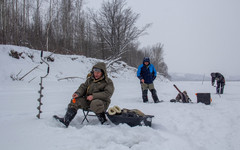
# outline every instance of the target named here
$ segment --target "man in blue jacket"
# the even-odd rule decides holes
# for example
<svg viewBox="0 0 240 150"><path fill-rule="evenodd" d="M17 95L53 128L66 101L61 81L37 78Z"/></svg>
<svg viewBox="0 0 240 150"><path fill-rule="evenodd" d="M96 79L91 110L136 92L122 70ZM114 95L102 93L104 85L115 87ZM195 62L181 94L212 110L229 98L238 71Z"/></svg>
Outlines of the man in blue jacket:
<svg viewBox="0 0 240 150"><path fill-rule="evenodd" d="M142 91L142 95L143 101L144 103L148 102L148 88L151 91L152 95L152 97L155 103L159 103L160 102L158 98L156 90L155 90L153 82L156 77L157 73L154 67L155 66L151 64L150 61L149 57L144 57L143 62L143 64L142 64L138 67L137 76L140 80Z"/></svg>

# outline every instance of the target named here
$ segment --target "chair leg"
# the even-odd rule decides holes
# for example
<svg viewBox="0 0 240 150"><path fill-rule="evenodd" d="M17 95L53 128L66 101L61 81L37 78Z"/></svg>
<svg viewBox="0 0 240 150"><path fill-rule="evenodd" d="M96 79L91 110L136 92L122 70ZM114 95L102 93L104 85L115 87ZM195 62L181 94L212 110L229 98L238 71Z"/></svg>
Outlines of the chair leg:
<svg viewBox="0 0 240 150"><path fill-rule="evenodd" d="M89 119L88 121L87 117L89 113L89 110L83 110L83 113L84 117L81 123L82 125L85 120L89 123Z"/></svg>

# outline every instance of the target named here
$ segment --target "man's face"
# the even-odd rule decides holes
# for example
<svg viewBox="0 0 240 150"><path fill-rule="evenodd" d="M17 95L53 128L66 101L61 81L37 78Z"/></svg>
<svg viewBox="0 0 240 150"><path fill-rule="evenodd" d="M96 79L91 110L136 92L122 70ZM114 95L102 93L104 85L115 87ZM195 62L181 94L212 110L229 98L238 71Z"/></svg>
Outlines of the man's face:
<svg viewBox="0 0 240 150"><path fill-rule="evenodd" d="M144 63L146 66L149 65L149 62L144 62Z"/></svg>
<svg viewBox="0 0 240 150"><path fill-rule="evenodd" d="M100 69L93 69L94 77L96 80L100 79L101 78L103 73L102 72Z"/></svg>

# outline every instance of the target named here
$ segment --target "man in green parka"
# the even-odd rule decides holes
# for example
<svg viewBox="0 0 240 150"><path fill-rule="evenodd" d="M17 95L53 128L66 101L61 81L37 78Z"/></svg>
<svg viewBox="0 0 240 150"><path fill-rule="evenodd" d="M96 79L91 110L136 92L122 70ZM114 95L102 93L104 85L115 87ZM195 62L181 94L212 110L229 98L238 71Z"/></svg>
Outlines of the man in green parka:
<svg viewBox="0 0 240 150"><path fill-rule="evenodd" d="M105 63L101 62L100 62L93 66L91 73L88 76L86 81L80 85L76 92L72 95L72 99L68 106L67 112L63 118L61 118L55 115L54 117L62 123L67 127L68 127L70 123L77 113L78 108L79 109L89 109L95 113L102 125L103 123L107 121L105 114L105 113L108 108L111 101L111 97L114 91L114 86L112 80L108 77Z"/></svg>

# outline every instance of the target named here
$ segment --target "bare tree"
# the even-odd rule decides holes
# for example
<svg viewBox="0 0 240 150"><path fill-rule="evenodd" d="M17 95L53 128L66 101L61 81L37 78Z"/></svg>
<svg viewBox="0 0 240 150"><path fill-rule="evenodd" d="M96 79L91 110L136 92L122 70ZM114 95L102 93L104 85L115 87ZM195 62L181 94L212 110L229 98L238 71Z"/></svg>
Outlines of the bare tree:
<svg viewBox="0 0 240 150"><path fill-rule="evenodd" d="M45 49L45 42L43 40L43 29L44 31L42 24L42 19L40 13L40 0L36 0L36 7L35 7L36 9L33 16L32 30L35 32L31 32L30 38L31 36L31 43L36 47L34 48L41 49Z"/></svg>
<svg viewBox="0 0 240 150"><path fill-rule="evenodd" d="M74 38L73 36L74 42L74 48L73 50L78 53L82 53L82 54L85 37L86 20L84 14L85 16L83 9L82 10L83 4L83 0L76 0L75 3L75 11L74 15L75 13L74 20L74 32L73 34Z"/></svg>
<svg viewBox="0 0 240 150"><path fill-rule="evenodd" d="M15 39L14 37L15 41L15 44L19 45L19 17L18 4L18 0L15 0L15 16L14 21L16 24L15 29L14 27L15 35Z"/></svg>
<svg viewBox="0 0 240 150"><path fill-rule="evenodd" d="M52 0L50 0L49 7L49 19L47 24L46 35L47 33L46 40L46 50L49 51L49 30L51 26L52 20Z"/></svg>
<svg viewBox="0 0 240 150"><path fill-rule="evenodd" d="M61 19L61 23L63 42L63 47L68 51L70 49L72 49L72 39L73 41L72 37L73 31L72 33L73 25L73 3L72 5L73 1L71 0L62 0L60 10L61 8L61 16L60 14Z"/></svg>
<svg viewBox="0 0 240 150"><path fill-rule="evenodd" d="M0 3L0 42L1 44L5 44L5 31L4 33L5 29L5 25L6 19L5 21L6 13L6 5L4 0L1 0Z"/></svg>
<svg viewBox="0 0 240 150"><path fill-rule="evenodd" d="M128 50L127 47L128 45L142 35L143 35L144 31L151 25L149 24L145 25L142 29L140 29L135 25L138 18L139 18L139 14L134 14L131 8L125 8L126 4L126 0L113 0L110 2L104 2L100 11L101 12L91 13L93 22L95 26L96 30L97 33L103 38L105 43L108 47L111 52L111 55L107 60L108 65L120 59L122 54L123 54Z"/></svg>

